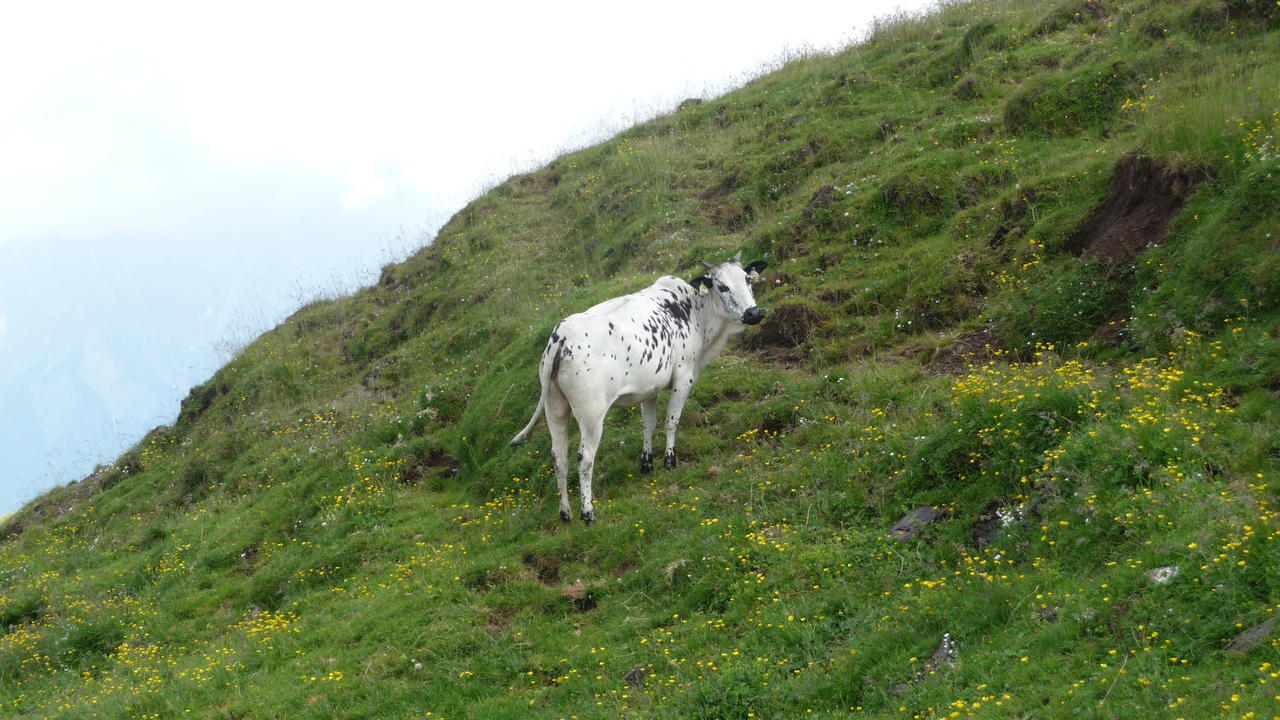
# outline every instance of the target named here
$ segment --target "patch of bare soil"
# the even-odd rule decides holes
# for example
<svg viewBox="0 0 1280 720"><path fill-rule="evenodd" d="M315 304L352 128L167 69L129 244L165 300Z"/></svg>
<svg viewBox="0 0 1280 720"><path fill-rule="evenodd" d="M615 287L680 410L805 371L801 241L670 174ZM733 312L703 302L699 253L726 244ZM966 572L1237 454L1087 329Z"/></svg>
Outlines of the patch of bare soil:
<svg viewBox="0 0 1280 720"><path fill-rule="evenodd" d="M577 580L572 584L561 588L561 597L569 602L575 612L585 613L598 607L598 601L594 589L581 580Z"/></svg>
<svg viewBox="0 0 1280 720"><path fill-rule="evenodd" d="M1171 220L1181 209L1196 186L1207 178L1203 174L1178 169L1145 156L1129 155L1117 161L1106 196L1067 241L1067 249L1079 255L1104 259L1113 267L1126 266L1144 250L1162 243Z"/></svg>
<svg viewBox="0 0 1280 720"><path fill-rule="evenodd" d="M539 581L545 585L554 585L560 583L560 570L562 562L558 557L538 554L530 552L525 554L522 560L523 564L533 570Z"/></svg>
<svg viewBox="0 0 1280 720"><path fill-rule="evenodd" d="M417 485L424 479L434 478L443 479L453 478L459 471L459 463L457 459L440 449L432 449L427 451L410 456L407 466L400 476L399 482L404 485Z"/></svg>
<svg viewBox="0 0 1280 720"><path fill-rule="evenodd" d="M981 328L958 338L950 345L938 349L925 364L925 370L934 375L958 374L966 371L970 365L982 364L995 357L995 352L1003 348L996 325L988 324Z"/></svg>
<svg viewBox="0 0 1280 720"><path fill-rule="evenodd" d="M821 320L818 313L809 306L801 304L781 305L767 310L766 318L756 330L746 333L743 343L748 349L760 351L778 360L791 361L799 360L802 356L802 349L808 342L812 333Z"/></svg>

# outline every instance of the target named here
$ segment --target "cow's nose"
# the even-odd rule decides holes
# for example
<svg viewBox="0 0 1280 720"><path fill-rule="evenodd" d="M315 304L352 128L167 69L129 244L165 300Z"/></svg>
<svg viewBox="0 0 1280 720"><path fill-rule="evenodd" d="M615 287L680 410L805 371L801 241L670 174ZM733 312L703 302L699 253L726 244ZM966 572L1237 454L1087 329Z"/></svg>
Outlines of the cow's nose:
<svg viewBox="0 0 1280 720"><path fill-rule="evenodd" d="M765 318L765 311L758 306L750 308L743 313L743 322L748 325L754 325L759 323Z"/></svg>

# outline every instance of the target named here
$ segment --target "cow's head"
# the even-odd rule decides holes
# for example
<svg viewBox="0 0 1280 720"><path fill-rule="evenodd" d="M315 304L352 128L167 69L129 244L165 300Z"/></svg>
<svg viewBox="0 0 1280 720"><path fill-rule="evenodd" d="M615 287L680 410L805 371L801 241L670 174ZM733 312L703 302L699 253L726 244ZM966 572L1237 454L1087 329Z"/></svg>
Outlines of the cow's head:
<svg viewBox="0 0 1280 720"><path fill-rule="evenodd" d="M765 261L757 261L742 267L740 253L728 262L717 265L705 264L706 274L690 281L701 296L715 295L719 301L712 301L711 306L731 321L747 325L757 324L763 320L766 312L756 305L751 286L760 279L760 273L768 266Z"/></svg>

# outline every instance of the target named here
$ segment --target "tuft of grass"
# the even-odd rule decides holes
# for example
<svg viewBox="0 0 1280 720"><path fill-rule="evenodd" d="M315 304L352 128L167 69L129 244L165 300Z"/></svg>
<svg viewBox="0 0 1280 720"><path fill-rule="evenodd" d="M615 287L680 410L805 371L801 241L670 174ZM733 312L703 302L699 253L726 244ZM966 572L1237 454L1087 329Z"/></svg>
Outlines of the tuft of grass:
<svg viewBox="0 0 1280 720"><path fill-rule="evenodd" d="M1140 74L1129 61L1115 58L1089 64L1062 74L1044 75L1029 82L1010 98L1004 108L1003 119L1006 128L1015 134L1034 137L1048 137L1091 132L1106 136L1114 131L1114 120L1126 101L1141 87Z"/></svg>
<svg viewBox="0 0 1280 720"><path fill-rule="evenodd" d="M1235 176L1251 165L1268 162L1280 153L1276 130L1280 127L1280 72L1270 60L1274 56L1275 48L1263 46L1249 51L1243 65L1225 66L1206 60L1196 63L1193 69L1183 73L1171 73L1148 86L1144 84L1142 94L1127 101L1124 108L1139 121L1141 143L1151 152L1175 159L1183 164L1196 165Z"/></svg>

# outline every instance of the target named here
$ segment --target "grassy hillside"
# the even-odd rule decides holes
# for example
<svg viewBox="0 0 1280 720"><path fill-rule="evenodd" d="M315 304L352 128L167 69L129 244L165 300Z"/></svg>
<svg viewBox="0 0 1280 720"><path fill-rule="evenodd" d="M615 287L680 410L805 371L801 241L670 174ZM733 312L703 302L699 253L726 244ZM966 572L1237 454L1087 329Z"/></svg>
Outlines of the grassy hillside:
<svg viewBox="0 0 1280 720"><path fill-rule="evenodd" d="M995 0L947 5L925 18L887 21L866 42L837 55L798 60L723 97L698 101L499 186L460 212L428 247L353 296L308 306L251 345L185 400L180 417L92 476L34 501L0 531L0 715L17 718L591 718L1271 717L1280 714L1280 524L1275 505L1280 482L1280 213L1280 6L1272 0ZM737 252L772 263L756 296L770 317L728 348L696 385L681 426L678 470L638 474L639 412L614 410L597 463L597 524L559 522L545 428L516 450L505 446L537 402L536 360L549 331L564 314ZM889 532L910 511L920 524Z"/></svg>

